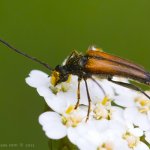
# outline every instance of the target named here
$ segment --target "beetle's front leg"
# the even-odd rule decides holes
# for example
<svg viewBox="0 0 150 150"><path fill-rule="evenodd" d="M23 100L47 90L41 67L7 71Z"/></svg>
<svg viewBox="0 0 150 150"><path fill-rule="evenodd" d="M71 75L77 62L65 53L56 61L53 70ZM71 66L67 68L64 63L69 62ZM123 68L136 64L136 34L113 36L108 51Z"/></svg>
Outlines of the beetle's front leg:
<svg viewBox="0 0 150 150"><path fill-rule="evenodd" d="M90 113L91 107L91 100L88 87L87 80L88 79L84 78L86 89L88 100L88 110L86 118L86 123L88 121Z"/></svg>
<svg viewBox="0 0 150 150"><path fill-rule="evenodd" d="M80 103L80 85L81 79L82 78L78 77L78 82L77 95L77 102L75 106L75 109L77 109Z"/></svg>

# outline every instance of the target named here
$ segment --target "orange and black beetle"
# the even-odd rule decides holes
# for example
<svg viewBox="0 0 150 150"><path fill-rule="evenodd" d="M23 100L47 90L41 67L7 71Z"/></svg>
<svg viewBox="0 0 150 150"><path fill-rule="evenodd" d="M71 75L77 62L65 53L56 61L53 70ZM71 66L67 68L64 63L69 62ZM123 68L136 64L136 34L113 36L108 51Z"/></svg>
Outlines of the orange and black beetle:
<svg viewBox="0 0 150 150"><path fill-rule="evenodd" d="M77 98L78 100L76 104L75 109L79 106L80 100L80 83L82 79L84 80L86 88L88 99L89 106L86 120L88 120L89 114L90 112L91 100L88 87L87 80L87 79L91 79L92 80L100 87L104 94L105 95L107 94L106 93L101 86L93 77L93 75L96 75L104 78L114 83L140 92L150 99L150 96L148 95L142 90L138 87L132 84L112 80L112 77L115 76L127 78L143 83L147 85L150 85L150 73L148 72L142 67L131 62L121 58L104 52L98 49L92 50L94 49L89 49L86 53L85 55L81 54L76 51L73 51L69 57L64 65L59 65L54 68L56 69L53 69L47 64L43 62L36 58L26 54L15 48L8 43L1 39L0 38L0 42L4 44L14 51L24 56L41 64L47 68L52 71L52 76L56 77L55 78L55 82L52 84L55 86L60 83L63 82L67 81L70 75L74 75L78 76L78 81Z"/></svg>

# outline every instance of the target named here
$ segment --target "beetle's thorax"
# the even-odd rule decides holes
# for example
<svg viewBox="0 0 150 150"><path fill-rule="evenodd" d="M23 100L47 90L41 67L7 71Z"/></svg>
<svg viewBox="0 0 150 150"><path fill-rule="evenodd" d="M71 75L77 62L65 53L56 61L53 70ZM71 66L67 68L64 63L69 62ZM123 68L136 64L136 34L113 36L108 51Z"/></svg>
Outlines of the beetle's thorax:
<svg viewBox="0 0 150 150"><path fill-rule="evenodd" d="M54 79L53 85L57 85L59 83L64 82L68 80L70 75L76 75L81 79L87 77L88 77L88 73L86 72L85 71L85 66L87 62L88 58L87 56L84 56L80 54L76 53L74 54L69 57L64 65L60 65L56 66L54 72L53 70L52 76Z"/></svg>
<svg viewBox="0 0 150 150"><path fill-rule="evenodd" d="M78 75L78 76L84 73L84 67L86 63L88 58L86 56L80 55L75 55L75 56L70 58L64 66L65 68L66 66L66 68L68 72L68 73L76 75Z"/></svg>

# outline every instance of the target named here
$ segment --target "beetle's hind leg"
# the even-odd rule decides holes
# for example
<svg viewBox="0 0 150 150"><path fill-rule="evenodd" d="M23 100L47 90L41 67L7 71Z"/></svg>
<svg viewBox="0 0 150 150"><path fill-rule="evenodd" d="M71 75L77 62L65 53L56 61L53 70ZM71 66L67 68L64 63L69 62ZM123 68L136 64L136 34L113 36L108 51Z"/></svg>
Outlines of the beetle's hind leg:
<svg viewBox="0 0 150 150"><path fill-rule="evenodd" d="M111 82L119 85L133 90L138 91L145 95L149 100L150 98L150 96L146 94L143 90L136 86L132 84L128 83L120 82L121 81L116 81L112 80L112 77L110 77L109 76L108 81L112 81Z"/></svg>
<svg viewBox="0 0 150 150"><path fill-rule="evenodd" d="M86 123L89 118L91 107L91 100L88 87L87 80L88 79L84 78L86 89L88 100L88 110L86 119Z"/></svg>
<svg viewBox="0 0 150 150"><path fill-rule="evenodd" d="M105 97L106 97L106 93L102 86L92 77L90 77L91 80L97 84L97 85L102 91Z"/></svg>
<svg viewBox="0 0 150 150"><path fill-rule="evenodd" d="M77 95L77 102L74 109L77 109L79 105L80 101L80 86L81 78L78 77L78 82Z"/></svg>

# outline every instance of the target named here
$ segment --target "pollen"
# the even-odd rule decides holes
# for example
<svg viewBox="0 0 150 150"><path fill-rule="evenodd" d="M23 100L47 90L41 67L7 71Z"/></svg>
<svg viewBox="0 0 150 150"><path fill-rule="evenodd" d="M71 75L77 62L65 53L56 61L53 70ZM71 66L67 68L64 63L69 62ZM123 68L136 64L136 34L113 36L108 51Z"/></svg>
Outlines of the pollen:
<svg viewBox="0 0 150 150"><path fill-rule="evenodd" d="M107 98L106 97L101 101L103 102L98 102L95 106L94 110L93 108L93 113L94 113L93 117L98 120L105 119L109 120L113 117L112 116L111 101Z"/></svg>
<svg viewBox="0 0 150 150"><path fill-rule="evenodd" d="M132 134L128 132L124 133L126 134L123 134L122 138L127 141L128 145L129 148L133 148L136 147L136 146L140 140L140 138L135 136Z"/></svg>
<svg viewBox="0 0 150 150"><path fill-rule="evenodd" d="M136 104L140 113L148 113L146 112L150 111L150 101L149 100L138 97L138 98L135 99Z"/></svg>
<svg viewBox="0 0 150 150"><path fill-rule="evenodd" d="M109 100L107 96L105 96L102 101L102 103L101 101L102 105L106 105L107 102L109 102Z"/></svg>
<svg viewBox="0 0 150 150"><path fill-rule="evenodd" d="M66 126L67 127L75 127L80 123L81 123L84 117L79 113L78 112L77 110L74 110L74 106L70 105L66 110L65 114L62 115L62 124Z"/></svg>
<svg viewBox="0 0 150 150"><path fill-rule="evenodd" d="M75 116L69 115L71 116L62 116L62 124L63 124L67 127L76 127L82 120L83 119L79 116L77 116L79 117Z"/></svg>
<svg viewBox="0 0 150 150"><path fill-rule="evenodd" d="M55 71L52 72L51 80L50 81L53 86L55 86L57 82L59 79L59 74L60 76L59 72Z"/></svg>
<svg viewBox="0 0 150 150"><path fill-rule="evenodd" d="M138 98L134 100L136 101L134 102L138 102L141 106L144 106L150 103L150 101L148 100Z"/></svg>
<svg viewBox="0 0 150 150"><path fill-rule="evenodd" d="M74 107L75 106L71 105L67 108L66 113L66 114L70 114L74 109Z"/></svg>
<svg viewBox="0 0 150 150"><path fill-rule="evenodd" d="M65 82L70 83L71 81L71 73L68 77L68 80Z"/></svg>
<svg viewBox="0 0 150 150"><path fill-rule="evenodd" d="M98 150L113 150L114 148L113 143L107 142L108 143L104 143L100 145L97 149Z"/></svg>

